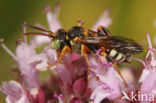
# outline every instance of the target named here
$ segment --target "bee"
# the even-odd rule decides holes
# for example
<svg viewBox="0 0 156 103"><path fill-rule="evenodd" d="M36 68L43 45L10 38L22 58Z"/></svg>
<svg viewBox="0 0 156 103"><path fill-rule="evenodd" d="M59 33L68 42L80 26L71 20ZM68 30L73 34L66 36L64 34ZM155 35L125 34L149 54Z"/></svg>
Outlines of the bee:
<svg viewBox="0 0 156 103"><path fill-rule="evenodd" d="M105 56L108 62L115 62L120 64L123 63L129 63L131 60L131 55L134 54L142 52L143 50L142 46L133 40L125 38L126 37L116 36L112 36L109 30L106 28L102 26L97 27L97 31L92 31L94 30L87 29L81 26L74 26L67 30L60 28L62 29L59 29L54 33L51 31L46 30L38 27L29 25L27 24L23 24L24 26L42 31L46 33L42 33L30 32L23 34L26 35L40 35L47 36L50 38L52 38L51 44L51 48L55 49L56 50L60 50L61 52L60 58L56 64L57 65L62 61L63 57L66 53L67 52L74 52L79 53L85 58L88 65L89 66L88 56L86 55L91 54L95 54L100 48L100 54L101 56Z"/></svg>
<svg viewBox="0 0 156 103"><path fill-rule="evenodd" d="M131 55L134 54L141 53L143 51L143 47L136 42L134 40L119 36L112 36L109 30L106 28L102 26L99 26L96 33L96 37L89 37L84 41L83 42L86 46L92 50L95 50L93 51L94 53L99 49L101 49L100 54L101 56L105 56L107 59L107 61L112 62L117 62L118 64L125 63L130 63L131 59Z"/></svg>

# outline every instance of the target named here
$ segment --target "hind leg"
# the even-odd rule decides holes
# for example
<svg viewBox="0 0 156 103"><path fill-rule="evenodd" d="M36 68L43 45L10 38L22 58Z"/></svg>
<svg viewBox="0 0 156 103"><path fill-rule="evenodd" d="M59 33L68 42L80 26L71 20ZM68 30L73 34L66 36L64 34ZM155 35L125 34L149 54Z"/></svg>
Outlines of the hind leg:
<svg viewBox="0 0 156 103"><path fill-rule="evenodd" d="M86 62L88 66L88 74L90 73L90 69L89 71L90 66L87 53L91 52L90 51L90 49L86 46L83 44L81 46L81 53L83 57L85 57Z"/></svg>

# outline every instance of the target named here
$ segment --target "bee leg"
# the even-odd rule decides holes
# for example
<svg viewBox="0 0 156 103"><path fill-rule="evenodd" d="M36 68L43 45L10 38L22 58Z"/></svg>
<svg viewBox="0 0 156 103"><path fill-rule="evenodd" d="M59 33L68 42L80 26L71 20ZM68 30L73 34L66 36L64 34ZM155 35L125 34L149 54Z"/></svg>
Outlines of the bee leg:
<svg viewBox="0 0 156 103"><path fill-rule="evenodd" d="M74 40L76 42L83 42L81 43L86 42L78 37L75 37Z"/></svg>
<svg viewBox="0 0 156 103"><path fill-rule="evenodd" d="M61 63L62 58L63 58L67 51L70 52L71 52L71 50L69 46L65 46L62 51L61 53L61 57L60 55L58 62L54 65L56 66Z"/></svg>
<svg viewBox="0 0 156 103"><path fill-rule="evenodd" d="M107 37L111 36L111 34L108 29L100 25L101 26L98 26L97 30L98 36L109 36Z"/></svg>
<svg viewBox="0 0 156 103"><path fill-rule="evenodd" d="M84 56L87 63L89 69L90 65L88 59L87 53L90 52L90 49L86 46L83 44L81 46L81 52L82 56ZM90 72L88 68L88 70L88 75Z"/></svg>
<svg viewBox="0 0 156 103"><path fill-rule="evenodd" d="M106 58L106 56L110 59L113 63L114 68L117 72L125 84L126 87L128 87L128 85L126 81L119 70L115 62L111 57L107 56L107 54L104 52L106 51L102 51L100 54L101 56L105 56Z"/></svg>
<svg viewBox="0 0 156 103"><path fill-rule="evenodd" d="M117 63L113 63L113 65L115 69L123 81L126 87L128 87L128 85L126 81L122 75L116 64Z"/></svg>

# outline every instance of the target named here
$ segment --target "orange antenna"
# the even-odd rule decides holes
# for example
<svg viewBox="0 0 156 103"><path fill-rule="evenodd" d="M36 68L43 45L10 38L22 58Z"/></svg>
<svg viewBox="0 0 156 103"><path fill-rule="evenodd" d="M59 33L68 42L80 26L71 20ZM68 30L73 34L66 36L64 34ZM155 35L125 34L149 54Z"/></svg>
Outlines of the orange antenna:
<svg viewBox="0 0 156 103"><path fill-rule="evenodd" d="M36 30L39 30L44 32L46 32L46 33L28 32L28 33L24 33L24 35L28 36L27 35L42 35L42 36L49 36L49 37L54 37L54 33L52 31L48 31L48 30L38 27L26 24L25 23L21 25L29 28L36 29ZM46 33L48 33L47 35ZM49 35L48 35L49 34Z"/></svg>
<svg viewBox="0 0 156 103"><path fill-rule="evenodd" d="M26 36L31 35L35 35L48 36L49 38L49 35L44 33L30 32L26 33L23 34Z"/></svg>

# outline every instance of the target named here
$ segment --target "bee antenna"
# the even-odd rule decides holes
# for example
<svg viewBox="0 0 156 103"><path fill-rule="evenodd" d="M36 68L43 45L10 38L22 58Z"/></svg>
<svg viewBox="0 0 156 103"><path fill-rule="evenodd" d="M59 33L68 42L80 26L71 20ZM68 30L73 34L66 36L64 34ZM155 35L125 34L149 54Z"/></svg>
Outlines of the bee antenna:
<svg viewBox="0 0 156 103"><path fill-rule="evenodd" d="M39 30L44 32L46 32L46 33L35 33L35 32L28 32L28 33L24 33L24 35L28 36L27 35L42 35L42 36L49 36L49 37L54 37L54 33L52 31L49 31L45 29L36 26L29 25L25 23L22 24L22 26L24 26L24 27L28 27L28 28L36 29L36 30ZM48 33L47 35L46 33ZM48 35L49 34L49 35Z"/></svg>
<svg viewBox="0 0 156 103"><path fill-rule="evenodd" d="M33 32L27 32L29 33L24 33L25 36L32 35L38 35L43 36L47 36L51 38L55 37L54 36L50 34L43 33Z"/></svg>

